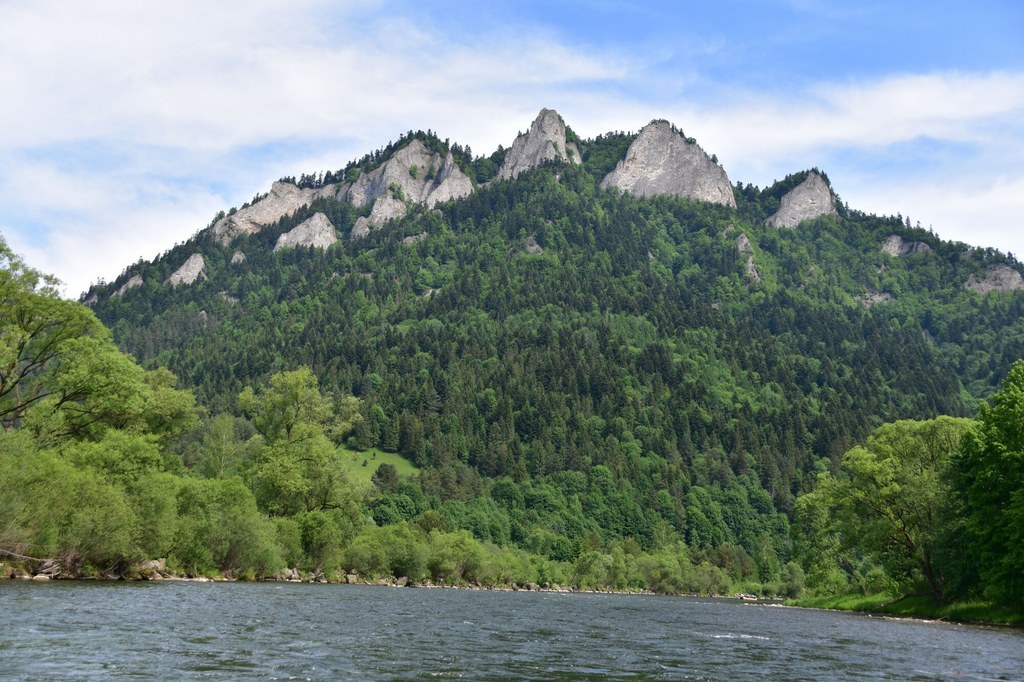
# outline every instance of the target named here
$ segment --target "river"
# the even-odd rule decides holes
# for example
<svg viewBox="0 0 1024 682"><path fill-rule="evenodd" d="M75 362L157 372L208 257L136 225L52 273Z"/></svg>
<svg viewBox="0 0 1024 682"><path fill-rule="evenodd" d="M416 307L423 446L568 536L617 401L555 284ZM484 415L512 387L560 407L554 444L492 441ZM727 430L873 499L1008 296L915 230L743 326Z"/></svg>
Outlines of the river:
<svg viewBox="0 0 1024 682"><path fill-rule="evenodd" d="M651 596L453 590L272 583L112 583L84 582L0 583L0 676L4 679L467 679L661 679L726 680L919 679L1024 680L1024 631L905 620L743 603L734 600Z"/></svg>

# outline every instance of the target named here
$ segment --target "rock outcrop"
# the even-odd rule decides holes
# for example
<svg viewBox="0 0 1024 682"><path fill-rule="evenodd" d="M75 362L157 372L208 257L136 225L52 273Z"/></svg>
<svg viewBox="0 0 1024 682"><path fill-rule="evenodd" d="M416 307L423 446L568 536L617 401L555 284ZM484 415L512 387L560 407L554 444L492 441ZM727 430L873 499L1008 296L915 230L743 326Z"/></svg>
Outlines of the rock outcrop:
<svg viewBox="0 0 1024 682"><path fill-rule="evenodd" d="M190 256L183 265L168 278L167 282L173 286L184 285L190 285L194 283L201 277L205 278L205 259L201 254L195 253Z"/></svg>
<svg viewBox="0 0 1024 682"><path fill-rule="evenodd" d="M802 183L788 192L782 197L780 209L767 220L767 224L772 227L795 227L804 221L827 215L836 215L835 199L827 182L820 174L812 171Z"/></svg>
<svg viewBox="0 0 1024 682"><path fill-rule="evenodd" d="M755 263L753 249L748 237L745 233L741 233L735 240L737 250L741 257L745 256L745 269L748 279L755 284L759 284L763 282Z"/></svg>
<svg viewBox="0 0 1024 682"><path fill-rule="evenodd" d="M894 234L887 238L880 248L880 251L894 257L903 257L910 254L917 253L929 253L933 250L928 244L918 241L914 242L904 239L900 236Z"/></svg>
<svg viewBox="0 0 1024 682"><path fill-rule="evenodd" d="M975 275L971 275L964 285L965 289L984 294L993 291L1008 291L1024 289L1024 279L1018 271L1007 265L993 265L988 268L982 278L978 279Z"/></svg>
<svg viewBox="0 0 1024 682"><path fill-rule="evenodd" d="M240 251L236 251L232 256L230 263L233 265L238 265L244 263L246 260L246 255Z"/></svg>
<svg viewBox="0 0 1024 682"><path fill-rule="evenodd" d="M625 157L601 182L601 188L614 187L639 197L648 197L656 195L669 195L736 207L731 184L724 169L708 156L696 143L689 141L667 121L655 121L644 127L629 148Z"/></svg>
<svg viewBox="0 0 1024 682"><path fill-rule="evenodd" d="M535 235L530 234L526 239L522 246L522 252L528 255L535 255L544 254L544 249L537 243Z"/></svg>
<svg viewBox="0 0 1024 682"><path fill-rule="evenodd" d="M128 291L143 284L143 279L139 274L134 275L128 280L116 291L112 295L112 297L121 297Z"/></svg>
<svg viewBox="0 0 1024 682"><path fill-rule="evenodd" d="M215 238L224 244L230 243L236 236L255 233L289 215L317 198L336 195L339 190L338 185L329 185L316 189L304 189L288 182L278 181L273 183L270 192L264 197L250 205L235 212L219 220L212 228Z"/></svg>
<svg viewBox="0 0 1024 682"><path fill-rule="evenodd" d="M869 309L874 305L886 303L894 301L895 299L890 293L868 290L863 294L855 297L856 300Z"/></svg>
<svg viewBox="0 0 1024 682"><path fill-rule="evenodd" d="M398 151L384 164L373 171L362 175L350 186L339 191L338 196L357 206L373 205L370 215L357 220L351 234L354 239L364 236L373 228L378 227L391 220L402 217L407 213L409 204L425 204L429 209L441 202L465 196L473 191L472 181L460 169L450 154L443 158L437 153L431 153L420 140L415 139Z"/></svg>
<svg viewBox="0 0 1024 682"><path fill-rule="evenodd" d="M428 236L428 232L422 232L417 234L408 236L402 239L401 243L404 245L413 245L421 241L425 240Z"/></svg>
<svg viewBox="0 0 1024 682"><path fill-rule="evenodd" d="M288 232L280 235L273 250L276 251L287 248L304 247L326 248L338 241L334 226L323 212L318 212Z"/></svg>
<svg viewBox="0 0 1024 682"><path fill-rule="evenodd" d="M556 111L546 108L541 110L527 132L518 136L507 153L498 175L498 179L511 179L526 171L536 167L547 161L559 160L578 164L582 158L574 143L566 143L566 127L561 117Z"/></svg>

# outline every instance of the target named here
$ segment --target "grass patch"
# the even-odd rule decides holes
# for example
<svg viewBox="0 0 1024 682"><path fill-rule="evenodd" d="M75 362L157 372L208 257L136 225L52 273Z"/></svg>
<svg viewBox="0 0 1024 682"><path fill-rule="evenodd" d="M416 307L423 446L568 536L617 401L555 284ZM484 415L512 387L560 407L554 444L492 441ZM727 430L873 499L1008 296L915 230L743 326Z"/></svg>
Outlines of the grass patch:
<svg viewBox="0 0 1024 682"><path fill-rule="evenodd" d="M928 595L911 596L899 598L887 594L867 595L853 593L840 595L792 600L786 604L801 607L853 611L887 615L958 622L1024 626L1024 612L1005 605L982 601L956 602L949 604L938 604Z"/></svg>
<svg viewBox="0 0 1024 682"><path fill-rule="evenodd" d="M375 448L363 451L352 449L342 446L340 449L342 460L346 467L346 472L352 482L369 482L380 464L387 463L394 466L399 476L404 477L418 475L420 469L411 462L399 454L386 452Z"/></svg>

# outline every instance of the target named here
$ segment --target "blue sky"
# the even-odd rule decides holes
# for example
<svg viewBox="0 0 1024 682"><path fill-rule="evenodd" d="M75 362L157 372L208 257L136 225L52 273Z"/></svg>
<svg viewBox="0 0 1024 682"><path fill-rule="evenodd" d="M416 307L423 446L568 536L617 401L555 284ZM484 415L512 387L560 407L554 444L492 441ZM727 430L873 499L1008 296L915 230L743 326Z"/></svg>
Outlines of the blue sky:
<svg viewBox="0 0 1024 682"><path fill-rule="evenodd" d="M0 234L34 267L62 278L72 298L97 279L111 280L139 258L150 259L205 227L217 211L244 203L278 177L337 168L411 129L429 128L482 154L510 143L543 106L557 109L581 136L639 128L653 118L668 118L720 159L732 180L763 185L813 165L826 170L839 196L854 208L886 215L900 213L947 238L1024 254L1024 2L831 2L812 0L489 2L352 0L138 3L124 0L0 2Z"/></svg>

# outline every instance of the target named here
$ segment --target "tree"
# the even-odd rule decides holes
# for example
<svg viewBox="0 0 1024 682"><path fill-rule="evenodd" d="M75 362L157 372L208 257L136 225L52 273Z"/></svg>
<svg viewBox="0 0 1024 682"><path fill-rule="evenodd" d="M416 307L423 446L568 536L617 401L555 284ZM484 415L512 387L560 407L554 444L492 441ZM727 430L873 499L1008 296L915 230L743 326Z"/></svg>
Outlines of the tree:
<svg viewBox="0 0 1024 682"><path fill-rule="evenodd" d="M212 420L206 433L203 438L200 458L197 467L201 474L210 478L225 478L238 474L244 457L245 450L244 445L238 438L235 431L235 418L228 414L219 414Z"/></svg>
<svg viewBox="0 0 1024 682"><path fill-rule="evenodd" d="M302 511L350 508L358 504L358 494L348 482L335 445L328 436L328 432L343 437L351 428L354 416L358 414L358 400L345 400L346 412L339 415L334 412L330 397L321 393L317 380L307 366L296 370L273 375L267 387L258 393L248 386L239 397L240 406L251 417L257 433L248 443L254 463L249 473L258 501L267 512L276 515L292 515Z"/></svg>
<svg viewBox="0 0 1024 682"><path fill-rule="evenodd" d="M82 408L90 397L101 396L106 388L91 375L106 361L118 360L120 355L111 342L109 333L87 307L60 299L56 286L57 280L25 266L0 236L0 425L7 431L20 424L31 409L47 403L52 412L74 406L101 419L109 414L99 405ZM94 366L85 371L77 371L76 360L91 360ZM85 414L79 414L80 423Z"/></svg>
<svg viewBox="0 0 1024 682"><path fill-rule="evenodd" d="M998 391L979 410L977 426L966 435L961 452L954 460L952 469L953 479L967 533L967 548L972 553L983 591L989 597L1010 600L1019 605L1024 604L1024 361L1018 361L1014 365Z"/></svg>
<svg viewBox="0 0 1024 682"><path fill-rule="evenodd" d="M831 491L847 541L856 541L862 550L877 561L890 576L908 587L921 578L925 580L932 595L941 602L946 593L947 573L937 556L952 516L948 503L951 493L945 471L971 425L971 420L948 417L940 417L929 421L901 421L884 425L876 430L864 445L853 448L843 456L840 467L845 476Z"/></svg>

